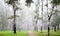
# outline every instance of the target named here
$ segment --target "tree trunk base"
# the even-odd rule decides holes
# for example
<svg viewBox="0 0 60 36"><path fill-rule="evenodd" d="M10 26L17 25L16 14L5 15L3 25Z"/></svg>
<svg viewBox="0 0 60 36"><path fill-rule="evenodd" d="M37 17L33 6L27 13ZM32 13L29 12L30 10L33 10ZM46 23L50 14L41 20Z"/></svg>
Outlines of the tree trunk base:
<svg viewBox="0 0 60 36"><path fill-rule="evenodd" d="M13 29L14 33L13 31L14 35L16 32L16 24L14 24Z"/></svg>

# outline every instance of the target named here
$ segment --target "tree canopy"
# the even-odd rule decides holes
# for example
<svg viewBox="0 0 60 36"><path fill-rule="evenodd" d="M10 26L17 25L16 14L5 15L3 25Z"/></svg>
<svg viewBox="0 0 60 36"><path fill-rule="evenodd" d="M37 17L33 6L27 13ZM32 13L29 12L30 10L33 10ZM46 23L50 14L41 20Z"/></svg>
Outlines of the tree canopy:
<svg viewBox="0 0 60 36"><path fill-rule="evenodd" d="M26 0L27 5L26 3L27 6L31 6L31 2L32 3L34 2L31 0Z"/></svg>
<svg viewBox="0 0 60 36"><path fill-rule="evenodd" d="M60 5L60 0L52 0L51 3L55 6Z"/></svg>

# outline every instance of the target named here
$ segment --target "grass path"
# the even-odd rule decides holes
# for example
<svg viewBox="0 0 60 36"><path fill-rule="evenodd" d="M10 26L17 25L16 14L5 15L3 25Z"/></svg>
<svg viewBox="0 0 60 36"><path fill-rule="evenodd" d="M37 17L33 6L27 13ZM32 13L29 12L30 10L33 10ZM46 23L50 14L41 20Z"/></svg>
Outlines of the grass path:
<svg viewBox="0 0 60 36"><path fill-rule="evenodd" d="M37 36L37 34L32 32L33 31L28 31L29 35L30 36Z"/></svg>

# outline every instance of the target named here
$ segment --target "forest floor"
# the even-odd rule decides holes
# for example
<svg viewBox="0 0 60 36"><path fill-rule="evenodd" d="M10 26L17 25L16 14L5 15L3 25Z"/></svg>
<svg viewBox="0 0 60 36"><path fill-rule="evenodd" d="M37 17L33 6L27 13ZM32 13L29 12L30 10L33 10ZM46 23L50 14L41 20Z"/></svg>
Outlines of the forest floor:
<svg viewBox="0 0 60 36"><path fill-rule="evenodd" d="M60 36L60 30L58 30L55 32L54 30L50 30L50 36ZM48 36L48 32L49 31L45 30L41 33L41 31L37 32L34 32L38 34L38 36Z"/></svg>
<svg viewBox="0 0 60 36"><path fill-rule="evenodd" d="M37 34L32 31L28 31L29 35L30 36L37 36Z"/></svg>
<svg viewBox="0 0 60 36"><path fill-rule="evenodd" d="M13 31L0 31L0 36L47 36L48 33L47 30L44 30L42 34L40 30L39 32L33 31L17 31L16 35L15 33L14 35ZM60 36L60 30L56 31L56 32L51 30L50 32L50 36Z"/></svg>
<svg viewBox="0 0 60 36"><path fill-rule="evenodd" d="M29 36L28 31L17 31L16 35L15 33L14 35L13 31L0 31L0 36Z"/></svg>

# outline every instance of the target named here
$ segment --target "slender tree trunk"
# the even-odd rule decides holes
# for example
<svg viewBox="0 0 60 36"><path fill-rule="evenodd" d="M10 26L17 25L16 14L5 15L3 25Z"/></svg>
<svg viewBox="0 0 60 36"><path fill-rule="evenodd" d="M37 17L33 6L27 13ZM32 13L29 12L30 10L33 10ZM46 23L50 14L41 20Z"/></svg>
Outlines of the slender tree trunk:
<svg viewBox="0 0 60 36"><path fill-rule="evenodd" d="M14 18L13 23L13 27L14 35L16 32L16 22L15 24L16 18L16 10L14 8Z"/></svg>
<svg viewBox="0 0 60 36"><path fill-rule="evenodd" d="M38 32L38 28L37 24L38 20L36 20L34 26L34 30ZM37 17L36 16L36 18L37 18Z"/></svg>
<svg viewBox="0 0 60 36"><path fill-rule="evenodd" d="M41 34L42 32L42 25L41 27Z"/></svg>
<svg viewBox="0 0 60 36"><path fill-rule="evenodd" d="M47 10L48 20L48 24L47 28L48 32L48 36L50 36L50 19L52 17L48 15L48 0L47 1Z"/></svg>
<svg viewBox="0 0 60 36"><path fill-rule="evenodd" d="M14 23L13 28L14 33L16 33L16 23L15 25Z"/></svg>
<svg viewBox="0 0 60 36"><path fill-rule="evenodd" d="M54 26L54 30L56 33L56 26Z"/></svg>
<svg viewBox="0 0 60 36"><path fill-rule="evenodd" d="M37 26L39 18L39 8L40 2L41 1L37 0L36 8L36 12L34 13L36 13L35 18L36 19L35 24L35 28L34 28L37 32L38 30L38 26Z"/></svg>
<svg viewBox="0 0 60 36"><path fill-rule="evenodd" d="M43 0L42 1L42 26L43 24ZM42 30L43 30L41 25L41 33L43 33Z"/></svg>
<svg viewBox="0 0 60 36"><path fill-rule="evenodd" d="M38 27L36 26L34 26L34 30L38 32Z"/></svg>
<svg viewBox="0 0 60 36"><path fill-rule="evenodd" d="M50 36L50 26L48 24L48 36Z"/></svg>
<svg viewBox="0 0 60 36"><path fill-rule="evenodd" d="M58 27L57 30L59 30L59 25L56 27Z"/></svg>

